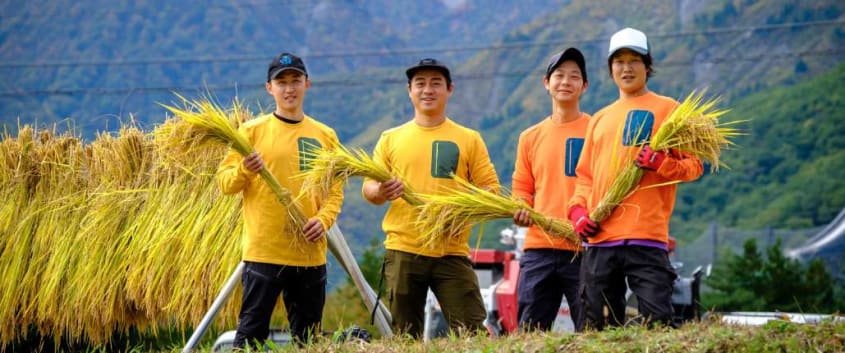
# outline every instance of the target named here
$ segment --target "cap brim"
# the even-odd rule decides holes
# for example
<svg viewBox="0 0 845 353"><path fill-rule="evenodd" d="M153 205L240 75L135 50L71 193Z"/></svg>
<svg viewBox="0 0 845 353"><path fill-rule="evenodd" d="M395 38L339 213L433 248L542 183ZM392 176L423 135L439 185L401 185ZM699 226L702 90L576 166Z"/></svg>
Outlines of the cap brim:
<svg viewBox="0 0 845 353"><path fill-rule="evenodd" d="M289 70L295 71L307 76L306 72L298 68L294 67L284 67L273 71L269 77L269 80L272 80L276 78L283 72Z"/></svg>
<svg viewBox="0 0 845 353"><path fill-rule="evenodd" d="M416 66L410 68L406 70L406 75L409 80L415 75L418 71L428 69L435 70L439 71L443 73L445 77L450 78L450 73L449 69L443 66L437 65L422 65Z"/></svg>
<svg viewBox="0 0 845 353"><path fill-rule="evenodd" d="M608 58L612 57L614 54L620 50L624 49L628 49L633 51L641 55L648 55L648 50L644 48L636 46L621 46L609 51L608 56Z"/></svg>
<svg viewBox="0 0 845 353"><path fill-rule="evenodd" d="M549 78L554 69L561 65L564 61L570 60L575 61L579 66L586 66L585 58L582 53L578 49L574 48L567 48L554 63L554 64L548 67L547 68L545 77Z"/></svg>

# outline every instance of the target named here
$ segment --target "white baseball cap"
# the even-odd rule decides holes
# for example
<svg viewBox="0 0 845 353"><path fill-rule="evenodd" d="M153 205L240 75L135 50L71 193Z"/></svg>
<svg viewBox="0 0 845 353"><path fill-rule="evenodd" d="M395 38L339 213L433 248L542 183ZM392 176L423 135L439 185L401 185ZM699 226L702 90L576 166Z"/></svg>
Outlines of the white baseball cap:
<svg viewBox="0 0 845 353"><path fill-rule="evenodd" d="M617 50L625 48L630 49L642 55L647 55L649 51L648 43L646 35L640 31L629 27L621 30L613 34L610 40L608 51L608 58L612 56Z"/></svg>

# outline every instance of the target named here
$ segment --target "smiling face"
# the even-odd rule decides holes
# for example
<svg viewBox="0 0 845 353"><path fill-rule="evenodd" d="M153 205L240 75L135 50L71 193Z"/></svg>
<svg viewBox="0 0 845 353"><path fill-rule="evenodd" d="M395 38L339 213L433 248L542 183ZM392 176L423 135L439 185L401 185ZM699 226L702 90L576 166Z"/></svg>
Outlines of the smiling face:
<svg viewBox="0 0 845 353"><path fill-rule="evenodd" d="M567 60L559 65L544 81L544 86L554 100L561 103L566 103L577 102L584 90L587 86L587 82L583 81L582 73L576 62L571 60Z"/></svg>
<svg viewBox="0 0 845 353"><path fill-rule="evenodd" d="M277 112L282 113L296 113L301 110L304 98L307 91L312 82L303 74L294 70L287 70L280 74L265 85L266 91L275 99Z"/></svg>
<svg viewBox="0 0 845 353"><path fill-rule="evenodd" d="M415 73L410 81L408 89L410 99L416 111L429 116L438 116L445 114L445 108L454 86L448 84L444 75L441 71L434 69L421 69Z"/></svg>
<svg viewBox="0 0 845 353"><path fill-rule="evenodd" d="M648 69L644 61L642 56L628 49L622 49L613 54L611 61L611 75L621 94L628 96L638 96L647 91L646 86L648 75Z"/></svg>

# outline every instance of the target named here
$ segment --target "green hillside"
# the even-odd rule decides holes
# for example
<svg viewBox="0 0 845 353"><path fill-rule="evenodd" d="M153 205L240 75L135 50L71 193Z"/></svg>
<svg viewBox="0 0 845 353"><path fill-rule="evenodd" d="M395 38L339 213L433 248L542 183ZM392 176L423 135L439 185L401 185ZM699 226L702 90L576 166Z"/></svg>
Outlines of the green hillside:
<svg viewBox="0 0 845 353"><path fill-rule="evenodd" d="M831 0L809 2L728 0L702 2L646 0L630 1L522 1L518 6L505 0L451 1L452 8L441 2L327 1L271 3L210 2L204 6L161 1L125 4L99 0L86 2L10 3L0 4L0 71L6 79L0 91L0 125L14 132L18 122L44 125L65 120L89 140L99 130L115 131L121 123L133 119L148 129L166 117L158 102L173 102L173 90L192 97L209 90L223 103L236 96L258 111L272 103L261 87L266 61L279 50L292 50L305 56L314 84L306 101L306 112L334 127L345 144L370 148L382 130L408 120L412 112L406 91L403 67L424 56L444 58L453 65L456 90L447 112L453 119L482 131L503 184L509 186L518 132L544 118L550 112L550 102L542 87L542 70L549 55L568 46L579 46L587 57L590 86L581 107L591 114L617 97L606 70L606 47L610 33L629 25L649 33L657 71L648 86L656 92L678 98L701 87L724 97L723 107L734 109L729 118L749 119L749 136L739 139L739 148L724 154L733 169L682 187L672 233L682 238L696 237L711 219L742 227L802 227L824 225L845 203L837 167L842 163L842 146L835 137L843 131L835 122L841 121L841 64L845 59L845 2ZM374 237L382 237L379 225L383 210L364 203L359 195L360 181L351 181L340 222L357 253ZM485 227L487 234L497 234L504 221ZM486 244L495 245L495 236L485 234Z"/></svg>
<svg viewBox="0 0 845 353"><path fill-rule="evenodd" d="M608 34L622 26L635 26L649 33L658 72L649 82L651 90L680 99L693 90L706 88L711 96L723 96L722 107L735 110L726 119L752 121L743 126L751 134L738 140L739 149L726 151L724 156L733 169L680 188L677 214L672 223L672 235L686 240L699 236L708 222L718 220L730 226L753 227L765 226L799 228L825 224L845 205L841 184L835 177L816 182L810 190L801 187L808 181L794 179L798 168L790 171L764 166L780 145L783 150L796 150L799 138L777 139L774 131L790 131L796 121L825 120L831 135L841 134L843 130L831 122L842 121L842 114L836 114L835 94L815 101L833 100L825 116L814 114L823 112L801 108L808 105L814 107L805 85L818 85L817 92L841 92L845 87L837 77L839 70L831 71L845 60L845 23L842 18L845 4L834 2L795 3L790 1L757 2L724 1L673 7L661 1L611 2L572 1L507 34L496 49L476 55L456 69L456 90L448 110L451 117L482 131L502 182L509 185L518 133L546 116L550 111L549 99L542 86L542 70L549 55L568 46L577 46L585 52L590 86L581 103L583 110L592 113L616 98L617 92L608 76L605 58ZM409 117L410 108L404 88L397 88L378 99L358 105L379 121L349 142L355 145L371 145L384 125L397 124ZM780 180L779 184L748 182L745 189L730 187L717 188L714 183L735 183L739 175L748 173L738 158L764 165L753 173ZM819 145L814 145L812 157L789 162L801 165L839 161L836 156L842 150L827 139L812 139ZM373 233L357 229L356 223L375 224L381 214L371 214L354 220L348 228L355 234ZM507 223L486 226L485 244L495 247L499 228ZM346 211L358 205L348 197ZM783 100L779 95L795 96L795 100ZM812 83L815 77L825 77L824 82ZM828 173L837 173L837 168L827 168ZM821 206L808 209L807 202ZM776 211L772 206L775 198L779 206ZM624 21L618 16L623 12L627 15ZM404 103L402 110L392 104ZM816 173L803 170L809 176ZM784 115L790 118L772 118Z"/></svg>
<svg viewBox="0 0 845 353"><path fill-rule="evenodd" d="M713 220L740 227L757 228L768 226L775 228L800 228L822 225L831 220L845 205L845 142L842 138L842 124L845 120L845 63L826 74L793 86L777 88L755 94L734 103L727 119L736 120L750 119L747 125L747 135L737 139L737 146L725 153L725 162L732 168L721 170L717 175L708 175L698 182L682 186L678 211L680 219L691 222Z"/></svg>

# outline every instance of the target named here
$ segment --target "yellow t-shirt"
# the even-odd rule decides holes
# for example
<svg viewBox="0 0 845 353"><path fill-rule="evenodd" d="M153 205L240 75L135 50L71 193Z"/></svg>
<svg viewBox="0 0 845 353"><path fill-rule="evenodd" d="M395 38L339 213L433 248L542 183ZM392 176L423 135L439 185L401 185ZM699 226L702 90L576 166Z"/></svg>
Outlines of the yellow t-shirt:
<svg viewBox="0 0 845 353"><path fill-rule="evenodd" d="M297 238L285 231L288 221L286 210L260 175L246 170L242 164L243 157L231 149L218 169L217 178L218 185L225 194L243 193L244 233L242 237L243 260L257 262L294 266L318 266L326 263L326 237L312 243L301 237ZM334 130L306 115L301 122L294 124L283 122L271 113L244 123L239 129L263 159L265 166L278 180L282 187L290 191L293 196L300 195L296 200L306 218L317 217L327 230L333 225L340 211L343 198L342 186L338 184L326 199L302 191L302 179L291 177L304 171L307 166L305 158L312 148L327 148L338 145L338 139Z"/></svg>
<svg viewBox="0 0 845 353"><path fill-rule="evenodd" d="M499 192L499 181L482 137L477 131L462 126L447 118L445 122L435 127L422 127L411 121L383 132L374 149L374 159L381 162L415 192L430 194L445 194L450 189L459 188L449 174L453 173L475 185L495 192ZM468 239L471 229L467 229L457 237L448 237L447 244L437 244L432 248L424 247L418 240L418 235L414 225L417 215L416 210L401 198L391 202L382 224L383 229L386 234L385 248L432 257L441 257L447 255L469 255Z"/></svg>
<svg viewBox="0 0 845 353"><path fill-rule="evenodd" d="M581 205L592 211L605 194L619 171L626 165L633 164L642 143L649 141L660 126L679 104L673 99L650 92L642 96L618 100L594 114L589 123L580 160L576 170L577 176L575 194L566 210L575 205ZM645 239L668 243L669 223L675 203L677 184L671 182L695 180L703 174L703 164L694 157L676 156L667 158L658 170L645 172L635 192L622 200L607 219L599 223L601 229L595 237L589 238L590 244L627 239Z"/></svg>
<svg viewBox="0 0 845 353"><path fill-rule="evenodd" d="M526 200L534 210L548 217L554 217L568 223L567 203L574 193L576 176L576 168L584 141L584 137L590 116L583 112L581 117L573 121L559 124L547 118L523 131L519 137L514 171L512 181L512 192L514 196ZM534 224L528 230L523 249L553 249L578 251L581 246L561 237L549 235Z"/></svg>

